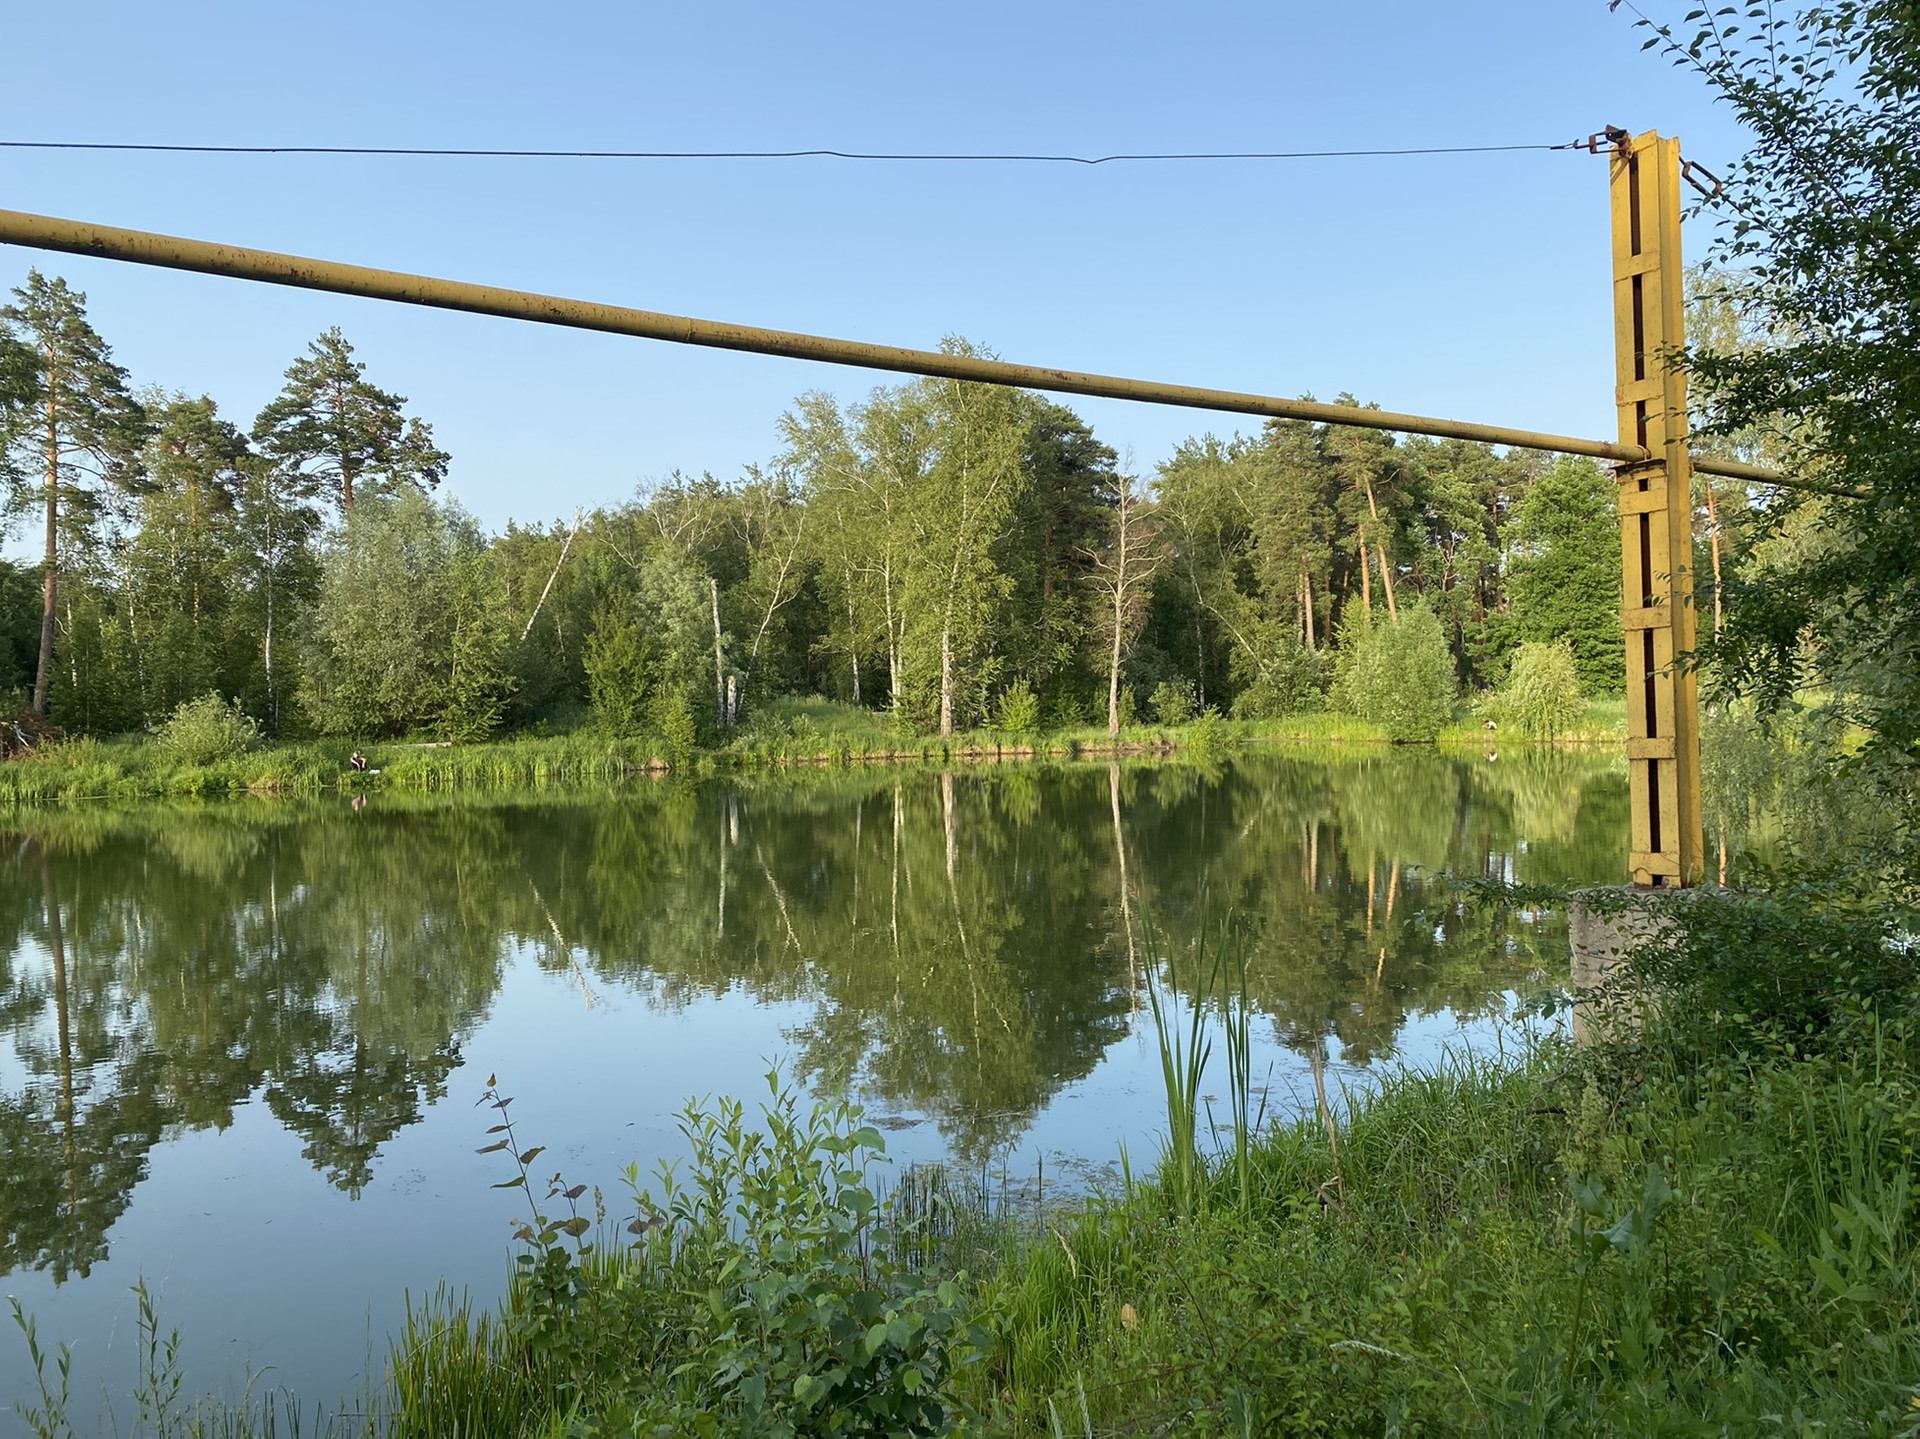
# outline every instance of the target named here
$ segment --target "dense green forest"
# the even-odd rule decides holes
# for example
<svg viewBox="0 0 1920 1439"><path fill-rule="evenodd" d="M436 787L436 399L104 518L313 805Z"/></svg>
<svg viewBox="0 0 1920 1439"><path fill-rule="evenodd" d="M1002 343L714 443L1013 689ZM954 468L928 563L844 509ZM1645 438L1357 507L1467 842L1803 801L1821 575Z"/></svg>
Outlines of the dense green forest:
<svg viewBox="0 0 1920 1439"><path fill-rule="evenodd" d="M1523 642L1564 643L1589 697L1623 686L1612 482L1593 462L1278 421L1252 436L1188 440L1149 477L1131 475L1076 413L1036 394L932 379L877 389L857 402L808 392L779 420L780 451L731 480L673 474L625 503L490 535L437 490L453 461L402 397L378 387L337 328L322 335L286 371L284 390L244 429L207 398L140 388L87 319L84 294L33 271L0 314L0 414L15 532L46 537L41 564L0 564L0 688L69 732L116 734L155 727L183 703L212 693L240 706L271 736L425 734L464 740L531 726L716 737L771 696L814 693L890 714L910 732L1045 728L1216 711L1247 719L1369 703L1364 640L1446 719L1456 692L1498 687Z"/></svg>

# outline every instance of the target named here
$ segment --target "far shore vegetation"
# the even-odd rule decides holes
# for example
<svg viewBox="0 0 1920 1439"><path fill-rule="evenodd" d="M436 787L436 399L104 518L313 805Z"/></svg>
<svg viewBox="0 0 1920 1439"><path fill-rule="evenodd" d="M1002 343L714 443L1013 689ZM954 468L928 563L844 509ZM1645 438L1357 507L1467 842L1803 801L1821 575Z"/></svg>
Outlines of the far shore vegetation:
<svg viewBox="0 0 1920 1439"><path fill-rule="evenodd" d="M1033 392L918 379L851 398L803 393L777 421L773 452L735 476L673 474L639 485L630 500L489 532L443 491L458 464L337 328L317 336L250 424L235 423L211 397L142 388L89 320L85 297L60 277L29 270L0 310L0 476L12 522L46 538L35 563L0 559L0 743L8 795L316 786L357 748L409 783L476 778L493 766L594 775L664 764L1119 746L1292 734L1430 743L1452 727L1498 725L1504 740L1597 734L1592 707L1621 706L1627 678L1619 619L1620 543L1612 477L1587 460L1296 422L1189 439L1149 473L1137 474L1070 408ZM1702 540L1698 573L1765 519L1755 496L1702 493L1718 518ZM473 761L423 758L432 744Z"/></svg>
<svg viewBox="0 0 1920 1439"><path fill-rule="evenodd" d="M947 736L900 734L879 714L832 701L796 698L771 701L720 748L677 751L654 736L625 736L589 726L557 734L533 733L462 743L423 738L357 743L339 738L263 743L216 701L189 706L183 720L155 735L67 738L0 765L0 803L177 796L296 795L327 791L490 789L616 783L637 778L712 774L801 765L1017 762L1170 755L1218 758L1245 744L1366 745L1390 743L1385 727L1346 714L1318 712L1266 720L1223 720L1211 715L1172 724L1130 723L1113 736L1094 725L1046 733L986 729ZM1489 726L1485 717L1465 712L1440 730L1434 741L1444 748L1489 752L1543 743L1617 745L1624 735L1624 702L1588 701L1552 736ZM367 763L364 772L352 766L356 753Z"/></svg>

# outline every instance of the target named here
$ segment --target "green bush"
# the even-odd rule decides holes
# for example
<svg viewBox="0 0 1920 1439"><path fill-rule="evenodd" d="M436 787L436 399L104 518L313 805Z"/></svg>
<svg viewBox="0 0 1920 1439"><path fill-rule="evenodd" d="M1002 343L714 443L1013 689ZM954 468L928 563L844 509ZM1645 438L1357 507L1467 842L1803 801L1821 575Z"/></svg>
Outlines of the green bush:
<svg viewBox="0 0 1920 1439"><path fill-rule="evenodd" d="M1178 726L1186 724L1194 718L1197 709L1192 686L1185 681L1163 681L1152 692L1149 702L1150 707L1161 724L1168 726Z"/></svg>
<svg viewBox="0 0 1920 1439"><path fill-rule="evenodd" d="M1506 683L1496 698L1495 709L1501 720L1526 735L1549 740L1572 727L1582 716L1584 701L1576 659L1571 644L1564 640L1551 642L1522 642L1513 658Z"/></svg>
<svg viewBox="0 0 1920 1439"><path fill-rule="evenodd" d="M257 742L260 731L258 723L245 712L237 698L229 704L216 693L210 693L182 703L155 731L155 743L170 757L188 765L204 766L242 754Z"/></svg>
<svg viewBox="0 0 1920 1439"><path fill-rule="evenodd" d="M1247 720L1271 719L1320 711L1325 707L1328 682L1328 662L1325 653L1307 648L1292 633L1270 634L1258 637L1255 654L1242 647L1234 651L1233 671L1242 688L1231 705L1232 718Z"/></svg>
<svg viewBox="0 0 1920 1439"><path fill-rule="evenodd" d="M1333 697L1337 707L1379 725L1393 742L1432 742L1451 717L1457 690L1454 664L1440 621L1422 604L1407 605L1397 619L1368 618L1363 612L1343 624Z"/></svg>
<svg viewBox="0 0 1920 1439"><path fill-rule="evenodd" d="M641 1189L636 1165L625 1176L637 1210L623 1243L610 1237L597 1190L593 1218L581 1208L588 1186L538 1181L529 1166L540 1148L522 1149L505 1099L491 1084L483 1099L498 1117L487 1153L501 1153L513 1176L496 1188L522 1189L526 1205L515 1236L521 1245L505 1313L496 1319L443 1296L410 1320L392 1358L392 1435L513 1432L708 1435L945 1435L973 1417L955 1396L960 1369L978 1357L985 1337L967 1320L963 1278L923 1273L924 1246L898 1208L877 1198L869 1172L884 1156L884 1140L855 1104L827 1101L802 1109L797 1093L773 1072L758 1116L734 1099L686 1107L679 1124L691 1154L684 1172L663 1165L657 1190Z"/></svg>
<svg viewBox="0 0 1920 1439"><path fill-rule="evenodd" d="M996 726L999 730L1016 735L1028 735L1038 732L1040 711L1039 700L1026 679L1022 678L1014 681L1000 696L997 707Z"/></svg>
<svg viewBox="0 0 1920 1439"><path fill-rule="evenodd" d="M1210 708L1200 714L1189 723L1184 740L1185 747L1189 754L1197 758L1213 756L1226 744L1225 723L1217 711Z"/></svg>
<svg viewBox="0 0 1920 1439"><path fill-rule="evenodd" d="M661 697L656 707L656 727L669 752L669 757L674 767L683 767L691 761L696 751L698 736L698 727L691 708L684 694L676 692Z"/></svg>
<svg viewBox="0 0 1920 1439"><path fill-rule="evenodd" d="M699 1379L646 1416L682 1432L933 1435L953 1432L959 1418L950 1399L952 1371L973 1342L956 1282L923 1278L898 1259L886 1209L873 1194L868 1168L885 1154L884 1140L853 1104L820 1102L807 1115L776 1073L768 1074L769 1097L756 1124L737 1100L721 1101L712 1111L689 1106L680 1125L693 1150L686 1184L664 1175L663 1207L656 1209L649 1193L637 1194L650 1259L698 1294Z"/></svg>

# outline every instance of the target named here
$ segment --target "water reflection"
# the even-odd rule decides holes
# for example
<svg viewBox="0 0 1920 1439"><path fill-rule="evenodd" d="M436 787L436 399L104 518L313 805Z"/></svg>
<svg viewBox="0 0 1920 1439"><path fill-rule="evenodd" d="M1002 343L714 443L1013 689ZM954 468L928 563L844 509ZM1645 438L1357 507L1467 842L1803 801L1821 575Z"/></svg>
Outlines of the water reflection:
<svg viewBox="0 0 1920 1439"><path fill-rule="evenodd" d="M1019 1135L1063 1088L1088 1075L1143 1016L1141 910L1150 908L1166 945L1195 945L1205 916L1231 912L1247 940L1251 997L1279 1040L1321 1067L1331 1051L1353 1064L1391 1054L1410 1015L1485 1013L1556 965L1550 926L1435 902L1426 876L1445 869L1539 879L1611 879L1622 855L1627 790L1612 759L1558 754L1485 762L1372 748L1338 755L1252 754L1230 764L817 773L748 784L640 785L612 796L474 800L381 796L357 812L343 801L45 812L15 832L0 862L0 1017L13 1057L0 1063L0 1272L43 1268L59 1283L100 1263L157 1146L191 1131L225 1131L243 1103L264 1104L325 1182L353 1198L446 1089L478 1024L513 1027L513 1014L491 1014L508 968L525 958L579 987L585 1002L640 996L623 1023L727 993L801 1008L789 1035L798 1067L816 1083L858 1085L883 1109L934 1119L949 1151L971 1160ZM743 1055L739 1087L750 1084L757 1055Z"/></svg>

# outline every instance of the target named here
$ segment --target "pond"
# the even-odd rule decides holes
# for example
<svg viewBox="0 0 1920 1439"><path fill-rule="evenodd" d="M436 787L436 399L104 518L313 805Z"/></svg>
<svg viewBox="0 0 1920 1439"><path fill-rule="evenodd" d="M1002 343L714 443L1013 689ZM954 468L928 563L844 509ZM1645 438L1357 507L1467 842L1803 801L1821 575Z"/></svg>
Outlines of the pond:
<svg viewBox="0 0 1920 1439"><path fill-rule="evenodd" d="M1398 1059L1431 1063L1448 1043L1495 1043L1518 1002L1565 977L1564 921L1467 909L1431 882L1439 872L1609 883L1622 873L1628 820L1624 765L1611 753L1446 754L1359 746L1246 752L1224 762L813 771L525 796L406 796L22 812L0 851L0 1284L38 1318L43 1342L75 1346L75 1422L104 1425L103 1394L125 1395L133 1372L134 1282L144 1278L182 1342L190 1391L286 1386L307 1400L353 1397L412 1296L448 1282L490 1299L502 1288L515 1201L474 1101L496 1073L539 1163L620 1197L619 1170L677 1154L676 1114L690 1096L761 1093L771 1064L817 1091L849 1085L879 1119L898 1163L947 1160L1015 1194L1102 1183L1125 1148L1135 1169L1152 1162L1164 1114L1143 916L1151 912L1159 952L1191 957L1203 929L1227 918L1244 943L1256 1041L1253 1075L1271 1114L1288 1115ZM0 1403L31 1394L23 1341L0 1334Z"/></svg>

